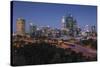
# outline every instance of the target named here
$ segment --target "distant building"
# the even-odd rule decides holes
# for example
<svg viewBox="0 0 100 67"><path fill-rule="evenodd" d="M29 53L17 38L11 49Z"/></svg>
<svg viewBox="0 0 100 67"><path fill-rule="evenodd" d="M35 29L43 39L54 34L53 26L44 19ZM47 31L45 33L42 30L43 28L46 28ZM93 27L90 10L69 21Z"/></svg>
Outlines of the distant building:
<svg viewBox="0 0 100 67"><path fill-rule="evenodd" d="M25 33L25 20L22 18L18 18L16 22L16 34L20 35L24 35Z"/></svg>
<svg viewBox="0 0 100 67"><path fill-rule="evenodd" d="M65 30L66 26L65 16L63 16L61 21L62 25L61 23L62 27L63 30L64 28Z"/></svg>
<svg viewBox="0 0 100 67"><path fill-rule="evenodd" d="M85 25L84 30L86 32L90 32L90 28L89 25Z"/></svg>
<svg viewBox="0 0 100 67"><path fill-rule="evenodd" d="M48 37L50 32L50 27L48 26L42 26L41 28L42 34L41 32L41 36L45 36Z"/></svg>
<svg viewBox="0 0 100 67"><path fill-rule="evenodd" d="M93 36L97 36L97 33L96 26L92 25L94 26L91 26L91 35Z"/></svg>
<svg viewBox="0 0 100 67"><path fill-rule="evenodd" d="M96 32L96 26L92 25L94 26L91 26L91 31L92 33Z"/></svg>
<svg viewBox="0 0 100 67"><path fill-rule="evenodd" d="M53 38L57 38L61 36L61 31L59 29L55 28L53 29L52 29L51 33Z"/></svg>
<svg viewBox="0 0 100 67"><path fill-rule="evenodd" d="M35 36L36 34L37 26L32 23L31 22L29 28L30 26L30 34L31 36Z"/></svg>
<svg viewBox="0 0 100 67"><path fill-rule="evenodd" d="M72 36L75 36L76 34L77 27L77 23L76 18L75 20L71 14L67 15L69 16L63 16L62 21L62 28L65 34Z"/></svg>
<svg viewBox="0 0 100 67"><path fill-rule="evenodd" d="M84 30L86 36L90 36L90 31L91 33L90 29L90 26L89 25L85 25Z"/></svg>
<svg viewBox="0 0 100 67"><path fill-rule="evenodd" d="M77 22L76 21L70 13L66 18L65 20L66 22L66 28L71 29L72 29L76 28Z"/></svg>

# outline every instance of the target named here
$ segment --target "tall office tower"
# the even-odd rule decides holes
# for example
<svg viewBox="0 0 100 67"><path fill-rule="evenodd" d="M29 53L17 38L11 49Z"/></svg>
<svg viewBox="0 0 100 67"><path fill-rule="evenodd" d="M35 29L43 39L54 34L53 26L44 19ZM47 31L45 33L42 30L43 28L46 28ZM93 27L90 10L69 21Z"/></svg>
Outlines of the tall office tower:
<svg viewBox="0 0 100 67"><path fill-rule="evenodd" d="M35 36L37 28L37 26L32 23L30 23L30 34L31 36Z"/></svg>
<svg viewBox="0 0 100 67"><path fill-rule="evenodd" d="M24 35L25 33L25 20L22 18L18 18L16 24L16 33L19 35Z"/></svg>
<svg viewBox="0 0 100 67"><path fill-rule="evenodd" d="M91 33L90 29L90 26L89 25L85 25L84 29L86 36L90 36L90 31Z"/></svg>
<svg viewBox="0 0 100 67"><path fill-rule="evenodd" d="M96 32L96 26L92 25L94 26L91 26L91 30L92 34L94 32Z"/></svg>
<svg viewBox="0 0 100 67"><path fill-rule="evenodd" d="M87 32L90 32L89 25L85 25L84 29L86 33Z"/></svg>
<svg viewBox="0 0 100 67"><path fill-rule="evenodd" d="M76 25L77 22L76 21L70 13L66 18L66 27L69 29L74 29Z"/></svg>
<svg viewBox="0 0 100 67"><path fill-rule="evenodd" d="M63 15L61 22L62 24L61 25L62 29L65 29L66 27L65 15L64 17Z"/></svg>
<svg viewBox="0 0 100 67"><path fill-rule="evenodd" d="M66 15L66 21L65 19L66 23L66 27L69 31L69 35L74 36L76 35L77 23L76 18L75 20L71 14L70 13L67 17Z"/></svg>

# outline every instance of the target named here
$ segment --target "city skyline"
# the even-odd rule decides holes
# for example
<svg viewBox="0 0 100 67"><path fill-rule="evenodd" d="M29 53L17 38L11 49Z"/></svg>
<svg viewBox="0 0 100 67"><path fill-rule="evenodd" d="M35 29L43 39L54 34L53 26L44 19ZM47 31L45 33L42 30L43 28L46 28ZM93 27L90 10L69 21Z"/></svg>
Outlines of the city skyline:
<svg viewBox="0 0 100 67"><path fill-rule="evenodd" d="M72 15L76 20L78 24L81 28L85 25L91 25L89 26L93 25L97 25L97 18L96 20L97 16L97 7L95 6L76 5L62 4L56 4L42 3L26 2L22 2L16 1L18 2L13 2L13 32L17 31L16 30L16 19L21 17L25 19L26 21L26 31L30 30L29 29L29 23L31 22L39 27L40 26L46 26L48 25L53 28L61 28L61 21L63 16L68 16L69 13L72 14Z"/></svg>
<svg viewBox="0 0 100 67"><path fill-rule="evenodd" d="M50 3L30 2L16 1L12 1L11 4L11 22L13 26L12 30L11 49L11 65L13 66L32 65L50 64L67 63L84 62L97 61L97 6L81 5L64 4Z"/></svg>

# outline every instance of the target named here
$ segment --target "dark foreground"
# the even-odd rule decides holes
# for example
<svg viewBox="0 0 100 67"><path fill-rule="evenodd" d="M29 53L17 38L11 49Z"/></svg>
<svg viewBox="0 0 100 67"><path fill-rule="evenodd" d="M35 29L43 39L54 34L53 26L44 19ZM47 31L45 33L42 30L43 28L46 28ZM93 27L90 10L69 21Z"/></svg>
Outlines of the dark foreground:
<svg viewBox="0 0 100 67"><path fill-rule="evenodd" d="M83 56L81 52L79 53L77 53L68 48L64 49L60 48L55 47L57 46L46 44L48 43L42 43L40 44L34 44L28 45L27 43L24 47L16 48L12 48L11 65L15 66L28 65L33 65L48 64L62 63L66 63L79 62L83 62L92 61L96 61L97 59L97 57L91 58L88 57L88 58L84 56Z"/></svg>

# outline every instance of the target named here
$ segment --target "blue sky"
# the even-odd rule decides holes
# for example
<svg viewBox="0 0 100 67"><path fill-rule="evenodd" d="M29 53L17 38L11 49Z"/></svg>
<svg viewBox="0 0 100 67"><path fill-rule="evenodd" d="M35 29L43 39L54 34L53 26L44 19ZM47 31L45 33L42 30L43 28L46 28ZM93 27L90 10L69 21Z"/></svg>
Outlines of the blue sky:
<svg viewBox="0 0 100 67"><path fill-rule="evenodd" d="M89 26L94 25L98 26L96 25L97 23L97 7L95 6L88 6L84 5L86 6L80 5L64 4L56 4L42 3L30 2L14 1L13 4L13 30L15 33L16 29L16 19L20 17L24 18L26 21L26 31L30 30L29 29L29 23L30 21L34 24L38 26L46 26L48 25L53 28L61 28L61 22L62 16L65 16L69 14L70 12L73 16L77 21L78 25L82 28L86 25L91 25Z"/></svg>

